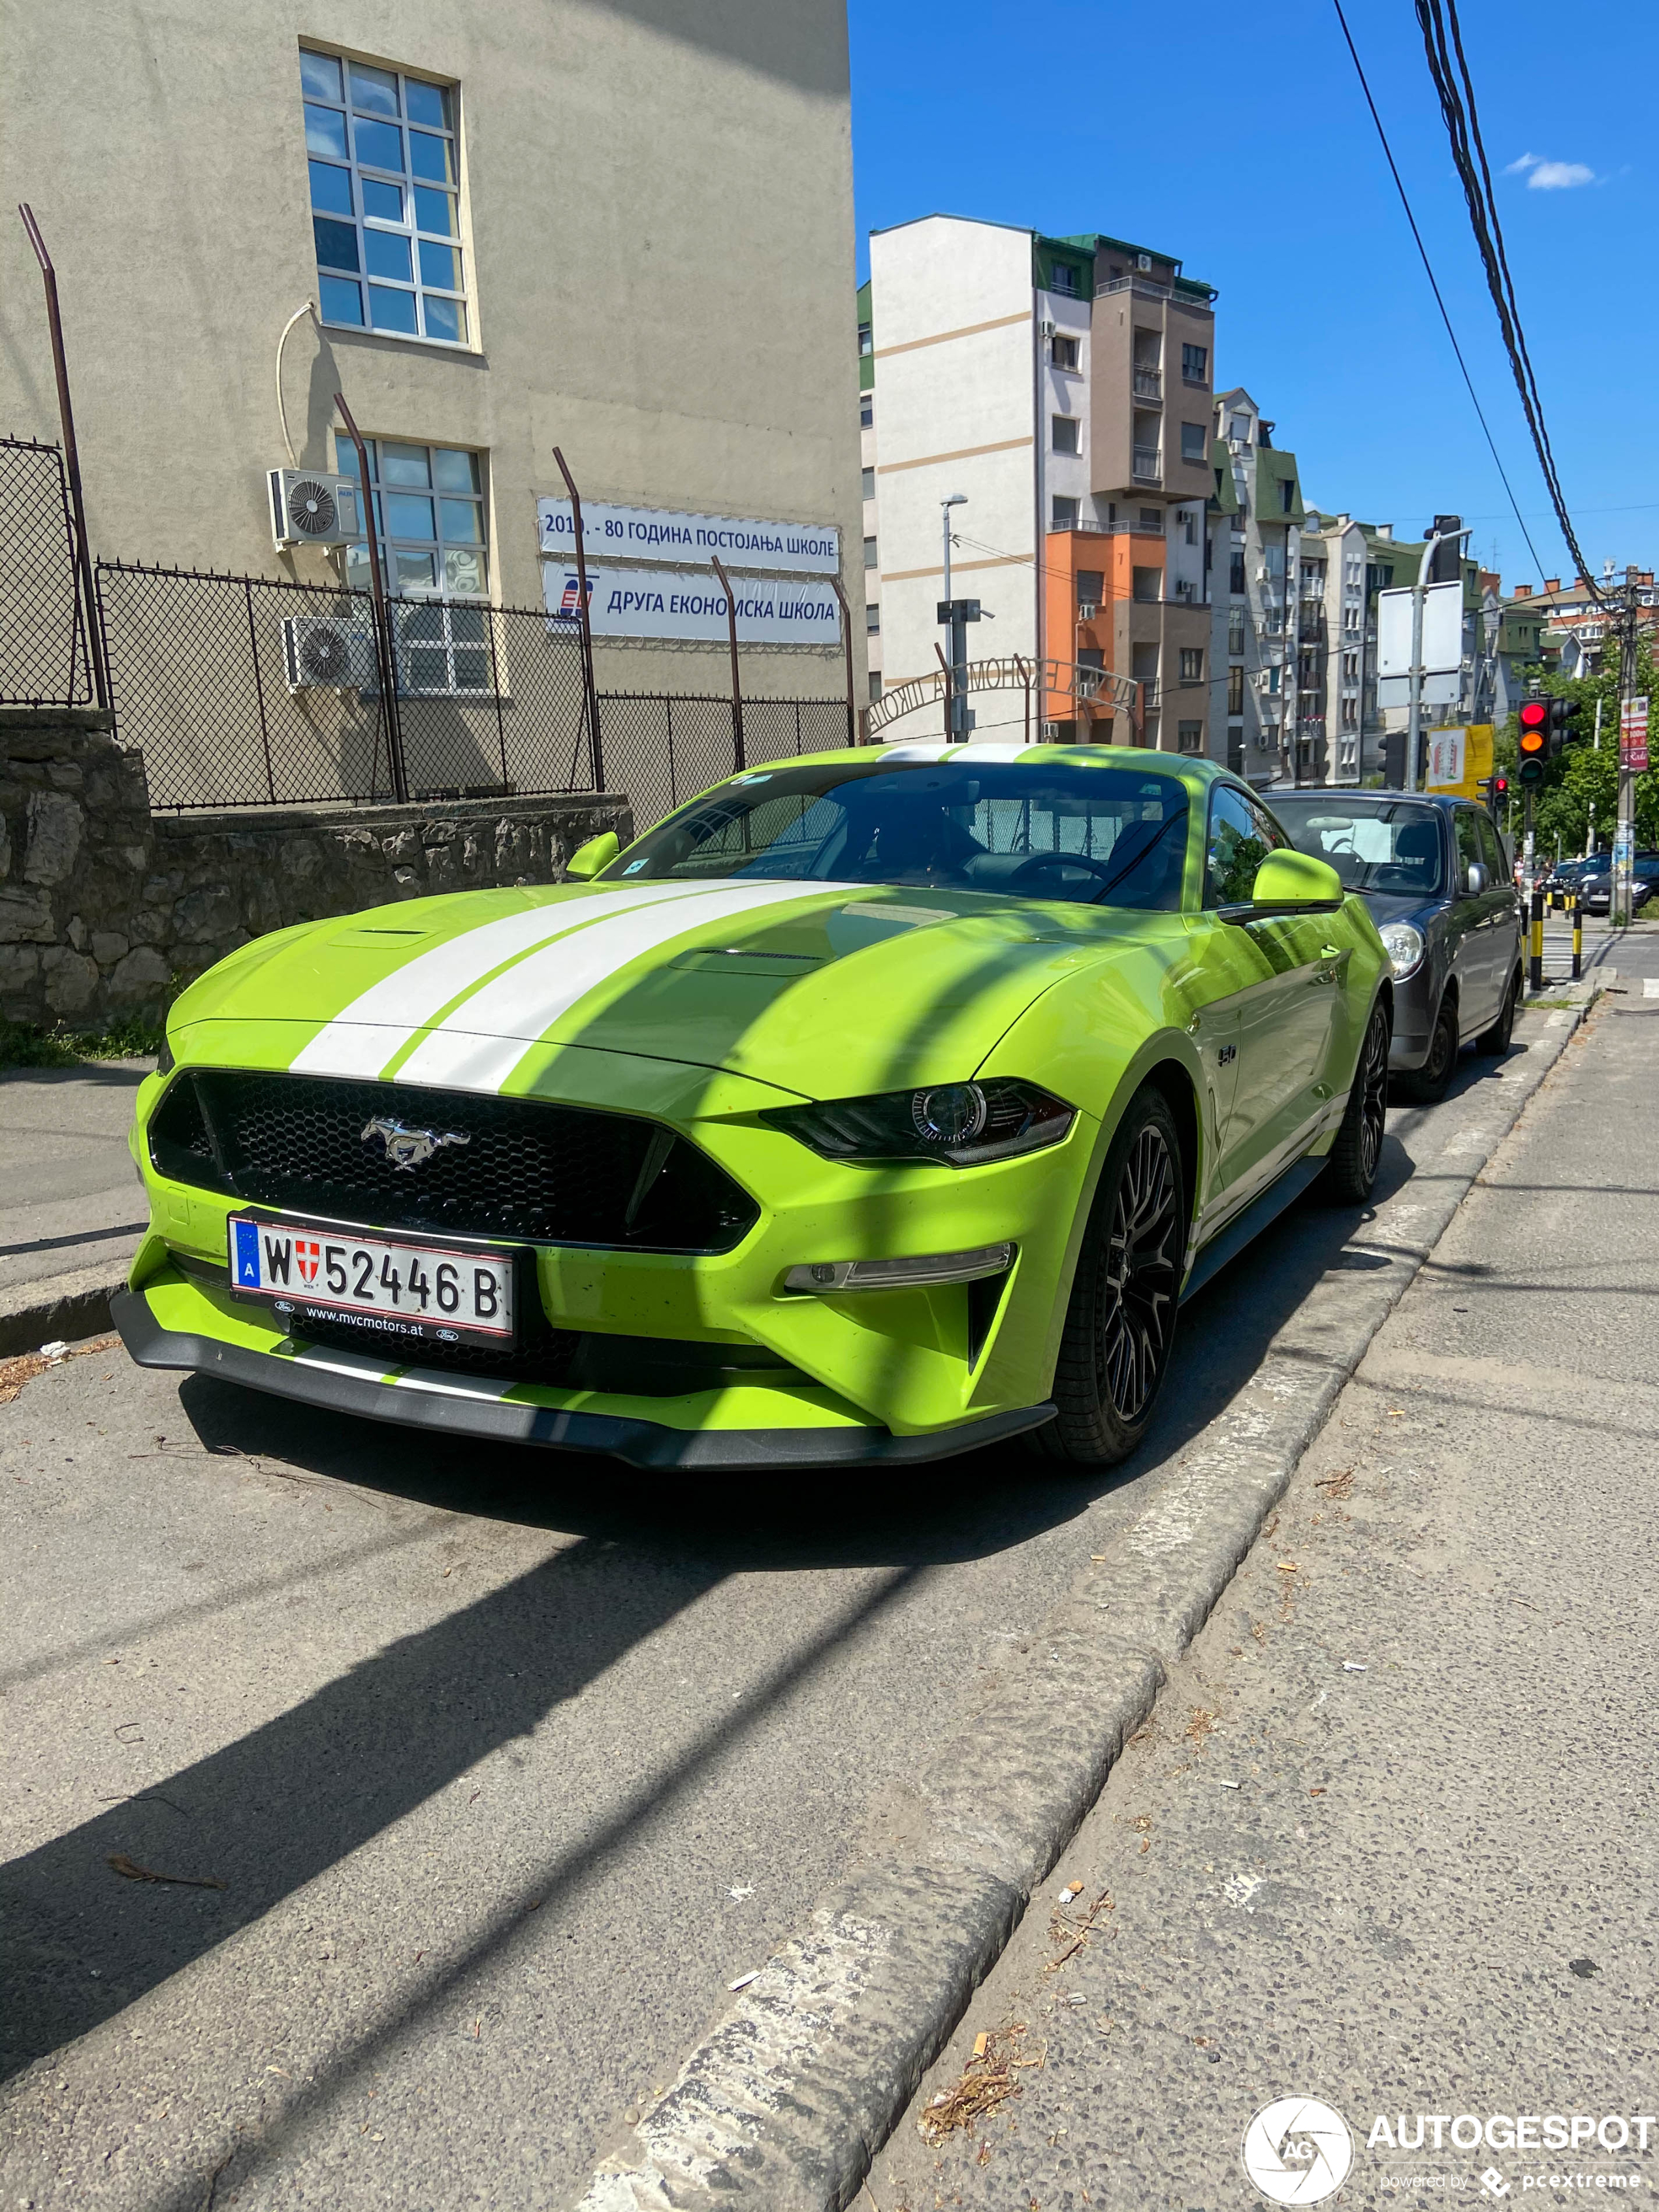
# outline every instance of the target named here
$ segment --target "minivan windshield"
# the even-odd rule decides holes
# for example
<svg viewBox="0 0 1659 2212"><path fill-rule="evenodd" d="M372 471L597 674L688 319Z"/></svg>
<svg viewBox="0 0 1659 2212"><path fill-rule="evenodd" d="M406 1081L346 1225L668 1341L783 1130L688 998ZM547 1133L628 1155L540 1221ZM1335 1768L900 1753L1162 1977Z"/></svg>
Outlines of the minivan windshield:
<svg viewBox="0 0 1659 2212"><path fill-rule="evenodd" d="M602 877L607 882L743 878L912 886L1170 911L1179 910L1187 845L1188 793L1175 775L1090 763L902 759L850 751L846 762L785 763L747 771L668 817Z"/></svg>
<svg viewBox="0 0 1659 2212"><path fill-rule="evenodd" d="M1267 801L1296 848L1336 867L1346 890L1431 896L1441 891L1443 878L1442 833L1437 808L1411 801L1328 792L1304 795L1274 792Z"/></svg>

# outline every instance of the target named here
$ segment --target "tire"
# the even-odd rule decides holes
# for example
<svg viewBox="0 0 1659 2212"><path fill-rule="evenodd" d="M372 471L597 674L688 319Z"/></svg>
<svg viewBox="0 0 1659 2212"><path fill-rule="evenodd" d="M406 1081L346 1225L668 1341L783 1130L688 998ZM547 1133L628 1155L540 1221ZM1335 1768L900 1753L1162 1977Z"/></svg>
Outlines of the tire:
<svg viewBox="0 0 1659 2212"><path fill-rule="evenodd" d="M1488 1029L1479 1034L1475 1040L1475 1050L1483 1054L1501 1055L1510 1048L1517 1006L1522 988L1522 973L1518 967L1511 977L1498 1018Z"/></svg>
<svg viewBox="0 0 1659 2212"><path fill-rule="evenodd" d="M1396 1079L1401 1093L1414 1103L1426 1105L1438 1103L1445 1096L1455 1070L1460 1046L1456 1005L1449 993L1443 996L1431 1034L1428 1054L1420 1069L1405 1073Z"/></svg>
<svg viewBox="0 0 1659 2212"><path fill-rule="evenodd" d="M1383 1138L1388 1090L1388 1063L1391 1027L1387 1006L1380 1000L1373 1007L1362 1044L1345 1115L1319 1186L1321 1195L1331 1203L1358 1204L1368 1200L1375 1182Z"/></svg>
<svg viewBox="0 0 1659 2212"><path fill-rule="evenodd" d="M1093 1468L1115 1464L1135 1450L1150 1425L1172 1346L1190 1218L1176 1119L1162 1091L1150 1085L1134 1095L1112 1140L1086 1227L1062 1334L1054 1386L1058 1417L1031 1435L1032 1447L1043 1457Z"/></svg>

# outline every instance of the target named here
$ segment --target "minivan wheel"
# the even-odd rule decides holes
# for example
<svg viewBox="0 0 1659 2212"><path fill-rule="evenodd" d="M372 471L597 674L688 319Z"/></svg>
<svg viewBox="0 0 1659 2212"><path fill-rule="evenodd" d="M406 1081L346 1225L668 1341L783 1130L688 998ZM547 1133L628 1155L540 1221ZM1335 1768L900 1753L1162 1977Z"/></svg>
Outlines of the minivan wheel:
<svg viewBox="0 0 1659 2212"><path fill-rule="evenodd" d="M1507 1051L1511 1042L1514 1023L1522 986L1522 972L1518 966L1511 977L1498 1019L1475 1039L1475 1049L1481 1054L1500 1055Z"/></svg>
<svg viewBox="0 0 1659 2212"><path fill-rule="evenodd" d="M1421 1067L1398 1079L1401 1090L1415 1103L1437 1104L1445 1097L1455 1065L1460 1042L1455 1004L1449 994L1442 998L1431 1039L1428 1053Z"/></svg>

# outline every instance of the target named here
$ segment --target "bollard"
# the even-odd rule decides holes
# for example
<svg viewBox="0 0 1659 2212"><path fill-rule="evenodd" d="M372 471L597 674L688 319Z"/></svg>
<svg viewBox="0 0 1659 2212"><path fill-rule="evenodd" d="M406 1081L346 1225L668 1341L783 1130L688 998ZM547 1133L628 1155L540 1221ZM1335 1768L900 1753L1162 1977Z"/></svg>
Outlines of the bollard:
<svg viewBox="0 0 1659 2212"><path fill-rule="evenodd" d="M1535 993L1541 991L1543 983L1544 896L1541 890L1534 889L1531 896L1529 981L1529 989Z"/></svg>
<svg viewBox="0 0 1659 2212"><path fill-rule="evenodd" d="M1583 905L1582 894L1575 893L1571 897L1572 931L1571 975L1574 981L1581 980L1582 971L1583 924L1582 914Z"/></svg>

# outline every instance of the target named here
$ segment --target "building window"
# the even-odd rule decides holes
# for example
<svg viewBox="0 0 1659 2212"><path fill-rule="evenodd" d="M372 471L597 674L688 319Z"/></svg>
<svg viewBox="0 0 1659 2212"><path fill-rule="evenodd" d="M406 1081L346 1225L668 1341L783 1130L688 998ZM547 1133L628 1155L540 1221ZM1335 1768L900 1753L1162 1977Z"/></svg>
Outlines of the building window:
<svg viewBox="0 0 1659 2212"><path fill-rule="evenodd" d="M1242 597L1246 591L1245 559L1243 550L1235 550L1230 556L1230 592L1234 595Z"/></svg>
<svg viewBox="0 0 1659 2212"><path fill-rule="evenodd" d="M1142 533L1162 534L1164 528L1164 514L1160 508L1142 507L1139 511L1138 528Z"/></svg>
<svg viewBox="0 0 1659 2212"><path fill-rule="evenodd" d="M1201 385L1207 383L1207 348L1192 343L1182 343L1182 363L1183 381Z"/></svg>
<svg viewBox="0 0 1659 2212"><path fill-rule="evenodd" d="M1078 498L1055 495L1052 500L1051 528L1055 531L1068 531L1077 528L1079 514L1079 501Z"/></svg>
<svg viewBox="0 0 1659 2212"><path fill-rule="evenodd" d="M1077 455L1080 450L1079 424L1077 418L1056 415L1051 418L1052 449L1057 453Z"/></svg>
<svg viewBox="0 0 1659 2212"><path fill-rule="evenodd" d="M1079 289L1076 270L1070 264L1057 261L1051 264L1049 289L1055 294L1076 297Z"/></svg>
<svg viewBox="0 0 1659 2212"><path fill-rule="evenodd" d="M1240 415L1235 415L1229 419L1227 435L1231 441L1248 447L1250 443L1251 419Z"/></svg>
<svg viewBox="0 0 1659 2212"><path fill-rule="evenodd" d="M1197 542L1196 518L1193 512L1189 510L1184 512L1181 517L1184 543L1189 545L1195 545Z"/></svg>
<svg viewBox="0 0 1659 2212"><path fill-rule="evenodd" d="M1079 364L1079 344L1077 337L1056 333L1050 339L1050 359L1053 366L1062 370L1076 371Z"/></svg>
<svg viewBox="0 0 1659 2212"><path fill-rule="evenodd" d="M1204 653L1201 648L1182 647L1180 650L1180 673L1182 683L1197 683L1202 681Z"/></svg>
<svg viewBox="0 0 1659 2212"><path fill-rule="evenodd" d="M1294 480L1284 478L1280 484L1280 498L1281 512L1287 514L1293 512L1296 504Z"/></svg>
<svg viewBox="0 0 1659 2212"><path fill-rule="evenodd" d="M883 675L881 671L871 670L868 676L869 698L872 703L881 696L883 689Z"/></svg>
<svg viewBox="0 0 1659 2212"><path fill-rule="evenodd" d="M1358 702L1352 699L1344 699L1341 703L1341 714L1342 728L1346 731L1353 731L1358 729Z"/></svg>
<svg viewBox="0 0 1659 2212"><path fill-rule="evenodd" d="M1227 714L1231 716L1242 715L1243 711L1244 670L1241 665L1229 667L1227 684Z"/></svg>
<svg viewBox="0 0 1659 2212"><path fill-rule="evenodd" d="M1206 465L1208 459L1208 439L1206 427L1199 423L1183 422L1181 427L1181 447L1182 462L1188 465Z"/></svg>
<svg viewBox="0 0 1659 2212"><path fill-rule="evenodd" d="M860 414L860 427L866 428L872 428L873 424L873 400L872 396L866 394L861 398Z"/></svg>
<svg viewBox="0 0 1659 2212"><path fill-rule="evenodd" d="M397 593L477 599L487 595L489 586L487 532L482 458L468 450L366 439L386 586ZM346 582L367 589L369 575L366 539L359 539L346 548ZM358 478L356 449L343 434L335 434L338 472Z"/></svg>
<svg viewBox="0 0 1659 2212"><path fill-rule="evenodd" d="M1345 681L1357 683L1358 679L1358 653L1355 652L1345 653L1343 663L1343 673Z"/></svg>
<svg viewBox="0 0 1659 2212"><path fill-rule="evenodd" d="M880 608L878 603L867 603L866 610L866 634L872 635L878 635L880 630Z"/></svg>
<svg viewBox="0 0 1659 2212"><path fill-rule="evenodd" d="M454 88L303 48L299 58L322 321L459 345L467 343L469 332L458 218Z"/></svg>
<svg viewBox="0 0 1659 2212"><path fill-rule="evenodd" d="M1079 611L1086 606L1091 609L1097 607L1104 596L1104 572L1079 570L1075 573L1076 599Z"/></svg>
<svg viewBox="0 0 1659 2212"><path fill-rule="evenodd" d="M864 566L866 571L877 569L878 564L878 541L875 536L867 536L863 539L864 556Z"/></svg>
<svg viewBox="0 0 1659 2212"><path fill-rule="evenodd" d="M876 490L874 466L866 466L862 469L862 497L866 501L874 499Z"/></svg>
<svg viewBox="0 0 1659 2212"><path fill-rule="evenodd" d="M1279 665L1272 665L1266 670L1267 682L1266 689L1270 696L1276 697L1280 694L1282 670Z"/></svg>
<svg viewBox="0 0 1659 2212"><path fill-rule="evenodd" d="M1177 726L1179 751L1184 754L1196 755L1201 753L1203 749L1203 725L1201 720L1180 720Z"/></svg>
<svg viewBox="0 0 1659 2212"><path fill-rule="evenodd" d="M1227 650L1231 655L1242 655L1245 649L1245 610L1242 607L1229 609Z"/></svg>
<svg viewBox="0 0 1659 2212"><path fill-rule="evenodd" d="M1161 597L1162 569L1153 567L1134 567L1132 570L1132 597L1136 602L1157 602Z"/></svg>
<svg viewBox="0 0 1659 2212"><path fill-rule="evenodd" d="M860 357L871 356L873 352L872 325L867 322L858 325L858 353Z"/></svg>

